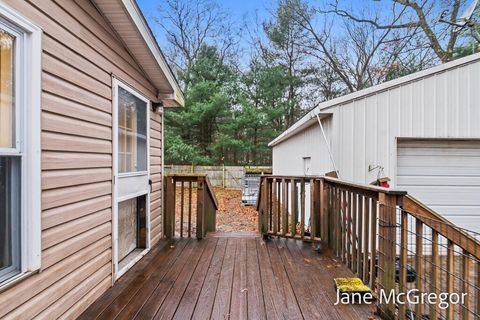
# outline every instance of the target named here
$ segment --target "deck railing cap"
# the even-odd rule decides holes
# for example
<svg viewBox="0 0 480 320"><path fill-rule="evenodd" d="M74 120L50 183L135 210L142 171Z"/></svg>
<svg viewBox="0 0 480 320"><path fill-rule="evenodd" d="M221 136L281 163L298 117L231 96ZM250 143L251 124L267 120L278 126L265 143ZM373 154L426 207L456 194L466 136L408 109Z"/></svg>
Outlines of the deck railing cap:
<svg viewBox="0 0 480 320"><path fill-rule="evenodd" d="M198 177L206 177L207 175L208 174L200 173L170 173L165 175L167 177L193 177L191 178Z"/></svg>
<svg viewBox="0 0 480 320"><path fill-rule="evenodd" d="M339 179L322 175L302 176L273 175L267 174L269 175L262 175L261 177L269 178L284 179L288 180L291 179L319 179L346 186L375 192L382 193L390 195L395 195L399 196L407 194L407 191L387 188L371 185L364 184L360 184Z"/></svg>

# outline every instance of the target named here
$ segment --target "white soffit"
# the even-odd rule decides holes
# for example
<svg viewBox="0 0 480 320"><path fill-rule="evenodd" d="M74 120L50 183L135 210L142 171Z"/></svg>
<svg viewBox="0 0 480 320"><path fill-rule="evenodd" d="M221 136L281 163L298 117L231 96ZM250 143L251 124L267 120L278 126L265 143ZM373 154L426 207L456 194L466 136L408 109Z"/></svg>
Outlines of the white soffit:
<svg viewBox="0 0 480 320"><path fill-rule="evenodd" d="M144 71L152 83L158 89L158 99L163 101L166 107L184 106L184 97L178 83L154 37L142 13L134 0L93 0L95 4L112 26L127 47L129 51Z"/></svg>

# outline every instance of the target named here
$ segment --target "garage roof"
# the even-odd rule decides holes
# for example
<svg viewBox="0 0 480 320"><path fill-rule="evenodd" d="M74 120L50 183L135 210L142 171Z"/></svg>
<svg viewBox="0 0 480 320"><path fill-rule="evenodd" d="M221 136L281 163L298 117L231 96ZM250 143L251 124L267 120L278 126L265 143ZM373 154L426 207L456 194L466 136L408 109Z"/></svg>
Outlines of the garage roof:
<svg viewBox="0 0 480 320"><path fill-rule="evenodd" d="M184 97L179 85L162 52L156 40L135 0L93 0L96 5L113 27L119 36L152 83L158 90L158 99L164 102L165 107L175 107L184 105Z"/></svg>
<svg viewBox="0 0 480 320"><path fill-rule="evenodd" d="M307 128L316 122L316 114L322 115L320 114L328 113L328 109L336 107L367 96L371 95L413 82L423 78L431 76L435 74L449 71L451 69L480 60L480 52L460 59L409 75L393 80L362 90L331 100L322 103L303 117L289 128L268 144L271 148L276 145Z"/></svg>

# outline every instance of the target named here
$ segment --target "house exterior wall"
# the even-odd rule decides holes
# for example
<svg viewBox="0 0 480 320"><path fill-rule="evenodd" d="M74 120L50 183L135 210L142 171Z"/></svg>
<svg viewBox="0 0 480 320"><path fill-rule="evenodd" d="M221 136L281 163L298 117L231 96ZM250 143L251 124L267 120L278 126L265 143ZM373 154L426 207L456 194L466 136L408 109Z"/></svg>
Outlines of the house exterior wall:
<svg viewBox="0 0 480 320"><path fill-rule="evenodd" d="M75 318L112 285L112 76L120 79L151 100L156 98L156 90L146 77L141 69L121 43L110 26L91 2L86 0L64 1L42 0L21 1L15 0L1 0L42 29L42 120L41 135L42 153L42 255L41 272L33 274L7 288L0 290L0 319L27 319L38 317L43 319L64 318ZM151 112L150 145L150 166L153 183L151 197L151 246L161 238L162 116Z"/></svg>
<svg viewBox="0 0 480 320"><path fill-rule="evenodd" d="M326 133L331 143L332 153L341 178L360 183L370 183L376 179L377 171L368 172L368 165L383 165L385 175L392 179L392 185L395 186L396 166L397 138L480 138L480 58L478 54L474 59L468 57L463 64L453 63L452 67L396 86L384 86L382 91L374 91L343 103L323 108L322 112L332 113L329 127ZM302 157L311 156L312 174L321 174L333 170L318 123L314 123L309 127L273 146L273 172L277 175L292 175L303 174L300 162Z"/></svg>

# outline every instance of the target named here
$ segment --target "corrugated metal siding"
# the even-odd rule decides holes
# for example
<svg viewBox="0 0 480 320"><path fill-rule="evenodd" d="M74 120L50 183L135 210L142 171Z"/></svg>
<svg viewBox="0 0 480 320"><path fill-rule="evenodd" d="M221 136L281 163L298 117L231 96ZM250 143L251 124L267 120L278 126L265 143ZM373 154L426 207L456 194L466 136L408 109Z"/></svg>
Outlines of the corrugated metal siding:
<svg viewBox="0 0 480 320"><path fill-rule="evenodd" d="M304 175L304 170L303 157L311 157L312 170L310 174L316 175L333 170L326 146L324 140L318 122L305 130L273 148L273 174L278 175L286 174L291 175ZM327 137L330 137L331 123L331 119L323 119L322 122Z"/></svg>
<svg viewBox="0 0 480 320"><path fill-rule="evenodd" d="M385 174L395 181L397 137L438 138L480 138L480 63L476 59L474 62L423 78L343 104L333 106L322 110L322 112L332 112L331 125L327 133L332 142L332 150L342 179L368 184L377 178L377 171L368 172L368 165L382 165L385 169ZM302 174L302 157L312 156L312 171L317 174L332 170L325 157L326 149L317 123L273 147L273 174L293 175Z"/></svg>
<svg viewBox="0 0 480 320"><path fill-rule="evenodd" d="M42 86L42 272L31 276L0 293L0 319L30 319L36 317L41 319L74 318L112 285L111 223L112 215L112 123L111 74L117 76L150 99L155 99L156 91L107 23L90 1L83 0L69 1L35 0L28 1L6 0L4 2L43 29ZM151 200L152 226L151 240L154 244L160 238L161 182L161 116L153 114L151 124L151 169L154 182Z"/></svg>

